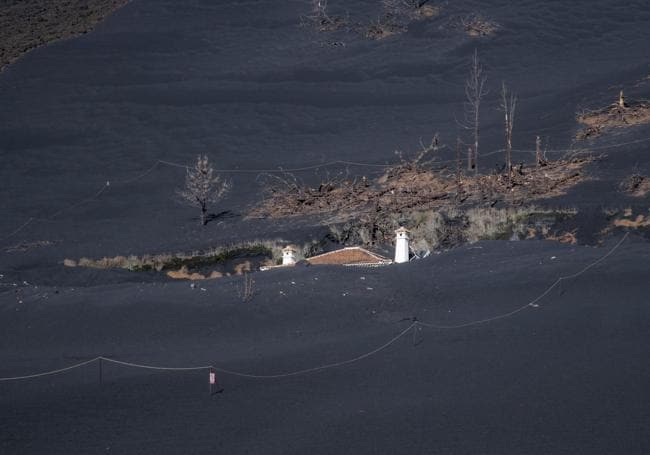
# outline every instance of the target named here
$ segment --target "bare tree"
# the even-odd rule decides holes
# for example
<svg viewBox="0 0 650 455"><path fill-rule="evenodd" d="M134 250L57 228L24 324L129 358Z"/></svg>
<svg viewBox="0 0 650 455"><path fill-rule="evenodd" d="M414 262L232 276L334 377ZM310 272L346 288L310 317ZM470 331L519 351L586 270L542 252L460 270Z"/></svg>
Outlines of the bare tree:
<svg viewBox="0 0 650 455"><path fill-rule="evenodd" d="M470 73L465 83L465 90L466 100L464 105L465 117L465 122L464 127L472 132L473 140L473 166L475 173L478 173L478 160L479 138L480 116L480 109L482 100L488 92L485 86L487 78L484 74L482 65L479 59L476 48L472 58Z"/></svg>
<svg viewBox="0 0 650 455"><path fill-rule="evenodd" d="M501 104L501 108L504 113L505 141L505 155L507 179L509 185L511 182L512 158L512 136L517 98L512 92L509 92L504 82L502 83Z"/></svg>
<svg viewBox="0 0 650 455"><path fill-rule="evenodd" d="M231 183L215 173L206 155L199 155L194 168L188 168L184 188L177 191L177 194L186 202L193 206L200 208L201 213L200 222L204 227L207 223L207 212L209 204L219 202L231 187Z"/></svg>
<svg viewBox="0 0 650 455"><path fill-rule="evenodd" d="M254 297L256 293L255 288L255 281L251 277L249 273L244 273L243 276L242 281L237 290L237 293L242 302L250 302Z"/></svg>
<svg viewBox="0 0 650 455"><path fill-rule="evenodd" d="M547 165L547 163L545 151L542 151L541 143L541 139L540 136L536 136L536 164L538 168Z"/></svg>
<svg viewBox="0 0 650 455"><path fill-rule="evenodd" d="M456 148L456 175L457 193L457 197L460 198L462 181L462 168L461 149L461 145L462 145L460 137L457 137Z"/></svg>
<svg viewBox="0 0 650 455"><path fill-rule="evenodd" d="M328 0L309 0L311 5L311 10L308 16L303 17L303 24L308 24L313 26L317 29L323 31L327 29L335 22L327 13L328 5Z"/></svg>

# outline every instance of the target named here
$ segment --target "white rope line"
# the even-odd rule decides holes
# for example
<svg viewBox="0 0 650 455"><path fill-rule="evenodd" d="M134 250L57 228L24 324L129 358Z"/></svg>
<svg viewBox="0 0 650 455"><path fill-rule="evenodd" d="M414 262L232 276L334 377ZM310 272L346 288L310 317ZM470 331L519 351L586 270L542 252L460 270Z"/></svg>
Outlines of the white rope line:
<svg viewBox="0 0 650 455"><path fill-rule="evenodd" d="M3 241L7 240L15 235L21 231L34 221L35 221L35 218L31 217L26 221L26 222L16 229L11 233L1 239L1 241Z"/></svg>
<svg viewBox="0 0 650 455"><path fill-rule="evenodd" d="M273 169L215 169L215 172L220 173L280 173L297 172L311 170L338 165L344 165L368 167L374 167L385 168L393 166L392 164L384 164L368 163L340 160L336 160L318 164L303 166L305 167L287 168L280 167ZM181 168L190 169L189 166L163 160L158 160L159 163Z"/></svg>
<svg viewBox="0 0 650 455"><path fill-rule="evenodd" d="M285 168L279 167L275 169L223 169L215 170L215 172L226 173L253 173L257 174L262 173L277 173L298 172L311 170L338 165L343 165L363 167L388 168L396 164L385 164L369 163L340 160L336 160L323 163L301 167L291 168ZM97 199L103 193L109 189L110 181L107 181L97 193L89 198L85 198L79 202L60 210L54 214L48 217L43 219L35 217L31 217L11 233L1 239L2 242L16 235L28 226L34 221L51 221L55 217L66 211L68 211L79 206ZM602 150L621 147L628 145L646 142L650 141L650 137L626 142L602 146L588 147L581 149L566 149L546 150L545 153L565 153L574 152L587 153L593 150ZM142 173L132 178L123 180L116 180L113 184L127 184L132 183L141 179L153 172L159 164L180 168L189 169L189 166L164 160L156 160L152 166ZM479 158L490 156L505 152L502 149L479 155ZM433 164L440 164L455 163L457 159L447 159L449 160L434 161ZM535 153L535 150L516 149L512 152L521 153ZM465 157L461 158L462 163L466 162L467 158Z"/></svg>
<svg viewBox="0 0 650 455"><path fill-rule="evenodd" d="M587 265L577 272L560 277L543 292L531 301L509 312L492 317L456 325L441 325L419 321L416 321L387 342L375 349L351 359L284 373L263 375L230 370L212 365L189 367L164 367L128 362L101 356L64 368L45 372L22 376L0 378L0 382L23 380L58 374L101 360L124 366L136 368L160 371L193 371L210 369L227 374L241 377L257 379L275 379L308 374L351 364L360 361L378 353L392 345L418 325L441 330L462 328L486 323L510 317L534 305L546 296L562 281L576 278L607 259L622 245L631 233L627 232L618 243L604 255L595 261Z"/></svg>
<svg viewBox="0 0 650 455"><path fill-rule="evenodd" d="M110 363L118 364L124 366L142 369L154 370L163 371L187 371L202 370L211 368L210 364L206 366L188 367L162 367L140 364L122 361L114 359L101 356L97 358L97 360L101 359L106 361Z"/></svg>
<svg viewBox="0 0 650 455"><path fill-rule="evenodd" d="M248 378L261 379L275 379L307 374L338 367L351 364L362 360L376 354L392 345L406 334L418 324L415 322L383 345L371 351L354 358L347 360L328 364L316 367L299 370L287 373L268 375L260 375L240 372L217 367L212 367L217 371L227 374Z"/></svg>
<svg viewBox="0 0 650 455"><path fill-rule="evenodd" d="M45 372L22 376L0 378L0 382L11 381L23 380L28 379L38 378L46 376L59 374L65 372L81 367L94 362L98 361L101 357L97 357L90 360L85 361L71 366L59 369Z"/></svg>
<svg viewBox="0 0 650 455"><path fill-rule="evenodd" d="M80 201L79 202L58 211L44 219L50 221L62 213L73 209L89 202L95 200L109 188L109 184L107 183L102 186L102 188L93 195Z"/></svg>
<svg viewBox="0 0 650 455"><path fill-rule="evenodd" d="M371 351L351 359L319 366L285 373L268 375L260 375L236 371L218 367L211 365L191 367L164 367L127 362L101 356L64 368L45 372L22 376L0 378L0 382L5 382L37 378L61 373L75 369L97 361L104 361L124 366L142 369L161 371L194 371L212 369L227 374L243 377L261 379L271 379L288 377L312 373L351 364L362 360L380 352L396 342L410 331L418 323L414 323L390 340L379 347Z"/></svg>
<svg viewBox="0 0 650 455"><path fill-rule="evenodd" d="M560 277L543 292L531 301L509 312L492 317L456 325L441 325L417 321L420 325L431 328L444 330L445 329L455 329L467 327L486 323L501 319L505 319L533 306L547 295L558 285L565 280L576 278L605 260L617 250L629 236L630 232L627 232L617 244L608 252L597 260L589 264L579 271L572 274Z"/></svg>

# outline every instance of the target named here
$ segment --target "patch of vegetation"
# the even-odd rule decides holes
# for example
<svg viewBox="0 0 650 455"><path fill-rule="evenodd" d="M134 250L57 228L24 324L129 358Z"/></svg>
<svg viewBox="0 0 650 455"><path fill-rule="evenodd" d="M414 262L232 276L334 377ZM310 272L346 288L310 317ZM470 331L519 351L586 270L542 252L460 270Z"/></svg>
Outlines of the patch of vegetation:
<svg viewBox="0 0 650 455"><path fill-rule="evenodd" d="M616 209L609 209L604 212L607 217L608 224L600 233L600 242L618 229L634 230L646 238L650 233L650 209L648 209L648 213L639 213L638 208L636 212L630 206L622 210Z"/></svg>
<svg viewBox="0 0 650 455"><path fill-rule="evenodd" d="M301 25L304 27L309 27L319 32L330 32L338 30L347 26L348 20L339 16L334 16L329 13L328 2L327 0L310 0L311 5L311 9L310 13L304 16L301 16Z"/></svg>
<svg viewBox="0 0 650 455"><path fill-rule="evenodd" d="M323 215L325 224L337 224L351 220L384 216L388 213L402 214L415 209L420 210L435 209L449 212L453 207L463 210L478 205L494 206L499 203L515 206L526 204L533 200L558 196L585 179L584 168L594 157L578 157L544 162L538 166L526 166L522 163L512 167L510 175L502 174L461 176L458 170L454 172L447 168L435 170L429 165L435 162L428 159L429 154L434 154L437 147L435 140L431 145L426 147L413 159L389 168L378 179L332 180L321 183L317 188L302 184L295 176L275 177L263 184L269 196L259 205L252 210L249 216L278 218L305 215Z"/></svg>
<svg viewBox="0 0 650 455"><path fill-rule="evenodd" d="M57 243L47 240L41 240L43 241L24 242L5 248L5 252L9 253L18 252L25 252L34 249L55 245L53 244Z"/></svg>
<svg viewBox="0 0 650 455"><path fill-rule="evenodd" d="M415 253L421 256L437 250L447 249L466 243L471 243L481 240L549 239L567 243L576 243L575 232L562 232L554 229L555 225L574 216L577 211L570 209L554 210L529 206L500 208L488 207L474 207L463 211L452 207L440 210L416 210L399 213L385 214L381 216L330 226L332 238L342 244L361 245L369 246L390 243L394 240L394 231L402 225L410 230L411 244Z"/></svg>
<svg viewBox="0 0 650 455"><path fill-rule="evenodd" d="M85 267L101 269L124 269L132 271L177 271L191 274L190 270L225 264L236 259L250 257L263 257L270 261L281 257L281 243L274 241L260 241L215 248L205 251L196 251L189 253L163 254L138 256L124 256L106 257L99 259L82 258L77 261L66 259L63 264L69 267Z"/></svg>
<svg viewBox="0 0 650 455"><path fill-rule="evenodd" d="M461 25L466 34L472 37L485 37L494 35L499 28L499 25L495 22L480 14L475 13L467 16L461 19Z"/></svg>
<svg viewBox="0 0 650 455"><path fill-rule="evenodd" d="M576 139L581 140L592 139L599 136L609 129L616 128L621 128L650 123L650 104L644 101L628 103L626 100L622 91L621 91L617 102L603 108L585 112L578 115L577 121L586 127L576 133Z"/></svg>
<svg viewBox="0 0 650 455"><path fill-rule="evenodd" d="M441 14L441 7L437 5L433 5L427 4L429 0L382 0L383 13L377 20L373 21L363 29L363 36L370 39L379 40L407 31L408 27L411 23L436 17Z"/></svg>
<svg viewBox="0 0 650 455"><path fill-rule="evenodd" d="M650 192L650 180L648 177L644 176L639 173L634 173L623 180L619 186L619 187L623 192L635 197L643 197Z"/></svg>
<svg viewBox="0 0 650 455"><path fill-rule="evenodd" d="M58 0L54 1L30 0L9 0L0 2L0 70L14 62L22 55L33 49L54 41L86 33L91 30L103 19L117 9L126 4L130 0Z"/></svg>

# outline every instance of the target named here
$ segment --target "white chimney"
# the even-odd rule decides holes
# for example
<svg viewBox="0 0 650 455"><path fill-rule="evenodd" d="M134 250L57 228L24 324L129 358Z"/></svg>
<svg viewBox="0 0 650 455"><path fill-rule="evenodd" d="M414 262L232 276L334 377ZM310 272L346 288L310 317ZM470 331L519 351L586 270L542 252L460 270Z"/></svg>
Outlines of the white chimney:
<svg viewBox="0 0 650 455"><path fill-rule="evenodd" d="M289 245L282 250L283 254L282 261L282 265L294 265L296 262L296 250L294 246Z"/></svg>
<svg viewBox="0 0 650 455"><path fill-rule="evenodd" d="M395 256L394 263L404 263L409 261L409 239L408 235L409 231L403 227L401 227L395 231L396 236L395 247Z"/></svg>

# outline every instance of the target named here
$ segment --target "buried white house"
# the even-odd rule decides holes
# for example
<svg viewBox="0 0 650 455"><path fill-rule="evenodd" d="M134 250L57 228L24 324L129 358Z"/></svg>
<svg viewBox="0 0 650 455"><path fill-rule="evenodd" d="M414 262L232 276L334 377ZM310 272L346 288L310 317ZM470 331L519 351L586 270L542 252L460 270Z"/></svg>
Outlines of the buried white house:
<svg viewBox="0 0 650 455"><path fill-rule="evenodd" d="M305 262L314 265L336 265L366 267L375 267L387 265L394 263L401 263L408 262L410 257L409 252L409 232L405 227L401 227L395 231L396 236L395 243L395 253L394 260L385 257L361 247L347 247L307 258L305 258ZM264 266L259 270L266 270L278 268L294 266L297 262L297 256L298 248L292 244L283 249L282 254L282 264L275 266Z"/></svg>

